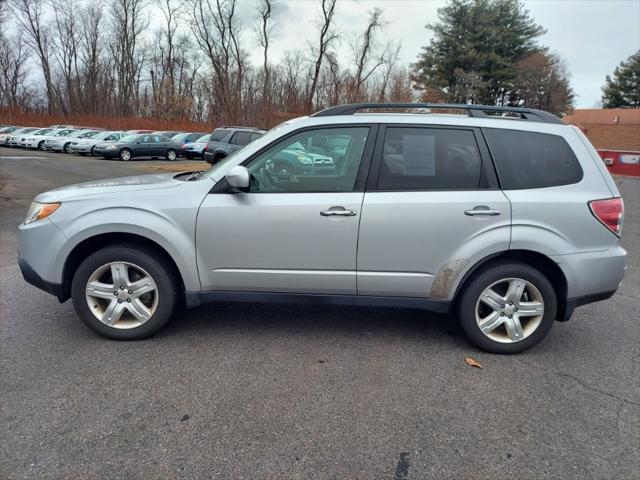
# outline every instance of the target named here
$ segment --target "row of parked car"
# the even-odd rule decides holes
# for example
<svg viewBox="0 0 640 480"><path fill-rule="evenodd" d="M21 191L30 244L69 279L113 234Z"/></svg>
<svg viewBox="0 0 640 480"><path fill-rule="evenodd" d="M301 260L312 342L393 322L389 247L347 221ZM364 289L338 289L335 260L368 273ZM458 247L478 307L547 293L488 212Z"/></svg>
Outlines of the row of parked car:
<svg viewBox="0 0 640 480"><path fill-rule="evenodd" d="M190 159L203 159L212 164L221 160L237 150L263 135L265 131L251 127L219 127L210 134L200 132L156 131L144 130L112 131L99 128L79 127L68 125L54 125L46 128L34 127L0 126L0 146L41 150L72 154L85 155L128 161L133 158L165 158L170 161L183 157Z"/></svg>

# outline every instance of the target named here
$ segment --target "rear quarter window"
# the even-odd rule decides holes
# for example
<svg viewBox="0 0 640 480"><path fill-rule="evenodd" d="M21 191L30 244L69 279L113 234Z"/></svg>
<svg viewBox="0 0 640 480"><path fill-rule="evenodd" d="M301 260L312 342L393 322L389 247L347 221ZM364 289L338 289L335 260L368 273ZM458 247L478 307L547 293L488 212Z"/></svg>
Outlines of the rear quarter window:
<svg viewBox="0 0 640 480"><path fill-rule="evenodd" d="M503 190L530 189L567 185L580 182L584 176L579 162L572 150L563 137L557 135L502 129L482 129L490 149Z"/></svg>
<svg viewBox="0 0 640 480"><path fill-rule="evenodd" d="M215 141L221 141L228 135L229 131L230 130L220 129L216 129L212 134L210 138L210 141L214 142Z"/></svg>

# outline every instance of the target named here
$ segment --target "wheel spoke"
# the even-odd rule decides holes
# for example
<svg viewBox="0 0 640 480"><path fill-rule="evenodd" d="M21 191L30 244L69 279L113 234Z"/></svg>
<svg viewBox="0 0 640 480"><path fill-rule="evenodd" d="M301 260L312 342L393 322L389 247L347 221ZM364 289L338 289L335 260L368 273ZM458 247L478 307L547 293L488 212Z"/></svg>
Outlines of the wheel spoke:
<svg viewBox="0 0 640 480"><path fill-rule="evenodd" d="M96 281L88 283L86 291L87 295L98 298L110 300L114 299L114 292L117 288L112 285Z"/></svg>
<svg viewBox="0 0 640 480"><path fill-rule="evenodd" d="M141 279L131 283L128 285L128 289L132 291L131 296L137 298L138 298L146 293L154 291L156 289L154 283L150 277L145 277Z"/></svg>
<svg viewBox="0 0 640 480"><path fill-rule="evenodd" d="M519 316L526 316L524 317L543 315L544 313L544 305L540 302L534 301L532 302L521 302L518 308L518 312Z"/></svg>
<svg viewBox="0 0 640 480"><path fill-rule="evenodd" d="M504 317L501 316L499 312L495 311L479 321L479 326L482 332L486 334L491 332L501 325L504 321Z"/></svg>
<svg viewBox="0 0 640 480"><path fill-rule="evenodd" d="M509 337L513 342L518 341L524 339L524 334L521 322L517 316L513 316L512 318L506 318L505 323L506 329Z"/></svg>
<svg viewBox="0 0 640 480"><path fill-rule="evenodd" d="M502 297L492 289L487 289L481 294L480 300L491 308L495 311L499 311L504 303L504 298Z"/></svg>
<svg viewBox="0 0 640 480"><path fill-rule="evenodd" d="M102 317L102 322L108 325L113 326L120 318L123 312L124 308L122 303L118 303L114 297L107 307Z"/></svg>
<svg viewBox="0 0 640 480"><path fill-rule="evenodd" d="M129 284L128 269L127 265L123 263L112 263L111 266L111 271L113 279L114 287L117 289L121 287L125 287Z"/></svg>
<svg viewBox="0 0 640 480"><path fill-rule="evenodd" d="M508 301L513 302L514 306L518 306L523 295L526 284L523 280L518 279L514 279L509 282L508 290L505 296Z"/></svg>
<svg viewBox="0 0 640 480"><path fill-rule="evenodd" d="M133 315L141 322L147 321L151 317L151 313L148 309L140 300L136 298L130 302L126 303L126 307L129 312Z"/></svg>

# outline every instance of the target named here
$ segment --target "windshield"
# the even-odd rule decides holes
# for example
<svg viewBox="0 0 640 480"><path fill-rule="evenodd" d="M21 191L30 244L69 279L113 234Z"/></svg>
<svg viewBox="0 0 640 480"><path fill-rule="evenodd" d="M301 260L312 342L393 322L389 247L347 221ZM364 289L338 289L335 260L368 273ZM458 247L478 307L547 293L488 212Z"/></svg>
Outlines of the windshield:
<svg viewBox="0 0 640 480"><path fill-rule="evenodd" d="M86 132L78 136L78 138L93 138L100 132L96 131L89 131L91 132Z"/></svg>
<svg viewBox="0 0 640 480"><path fill-rule="evenodd" d="M121 143L131 143L135 141L139 136L138 134L131 134L123 137L118 141Z"/></svg>
<svg viewBox="0 0 640 480"><path fill-rule="evenodd" d="M62 131L55 133L54 136L60 137L64 137L76 132L77 131L71 130L62 130Z"/></svg>
<svg viewBox="0 0 640 480"><path fill-rule="evenodd" d="M195 142L198 143L206 143L209 141L210 135L208 134L206 135L204 135L196 140Z"/></svg>
<svg viewBox="0 0 640 480"><path fill-rule="evenodd" d="M45 135L51 132L53 130L49 128L47 129L42 129L34 133L34 135L40 136Z"/></svg>

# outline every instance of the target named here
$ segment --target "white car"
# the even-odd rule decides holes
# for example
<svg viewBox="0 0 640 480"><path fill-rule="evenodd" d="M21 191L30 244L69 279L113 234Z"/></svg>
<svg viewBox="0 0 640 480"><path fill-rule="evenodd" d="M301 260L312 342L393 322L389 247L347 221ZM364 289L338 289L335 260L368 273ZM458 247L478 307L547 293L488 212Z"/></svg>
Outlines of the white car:
<svg viewBox="0 0 640 480"><path fill-rule="evenodd" d="M125 132L115 131L102 131L88 138L79 138L72 141L68 148L68 153L76 153L82 155L93 154L93 149L96 144L106 142L115 142L127 134Z"/></svg>
<svg viewBox="0 0 640 480"><path fill-rule="evenodd" d="M79 139L87 139L92 137L99 133L99 130L91 129L84 129L75 131L65 136L57 136L45 141L43 149L56 152L70 153L69 148L72 142L76 141Z"/></svg>
<svg viewBox="0 0 640 480"><path fill-rule="evenodd" d="M56 137L64 137L75 131L75 129L43 129L31 135L21 138L19 145L28 149L35 149L44 150L45 141L49 140ZM44 130L48 130L47 131L43 133Z"/></svg>
<svg viewBox="0 0 640 480"><path fill-rule="evenodd" d="M0 130L0 145L7 145L9 138L21 132L27 128L25 127L6 127Z"/></svg>
<svg viewBox="0 0 640 480"><path fill-rule="evenodd" d="M35 137L39 137L41 138L50 134L54 130L51 128L41 128L31 132L12 137L12 145L19 147L26 148L27 140Z"/></svg>

